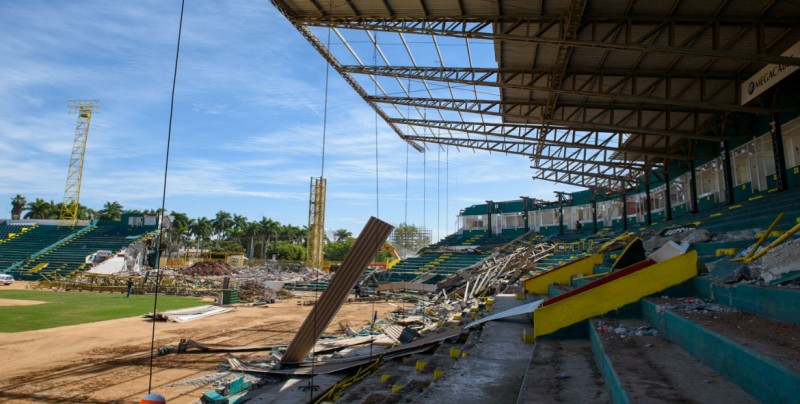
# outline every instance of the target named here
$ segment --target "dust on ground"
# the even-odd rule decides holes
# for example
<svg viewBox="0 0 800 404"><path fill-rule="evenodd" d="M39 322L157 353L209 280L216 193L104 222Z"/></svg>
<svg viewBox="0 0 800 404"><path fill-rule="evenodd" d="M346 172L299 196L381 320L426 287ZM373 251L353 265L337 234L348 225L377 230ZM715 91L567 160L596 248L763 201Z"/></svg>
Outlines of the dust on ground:
<svg viewBox="0 0 800 404"><path fill-rule="evenodd" d="M6 402L18 403L36 401L98 403L121 402L136 402L147 394L149 378L150 340L153 323L139 316L93 323L16 333L0 333L0 346L6 347L6 361L0 362L0 392ZM302 299L289 299L265 306L238 307L232 312L184 323L155 323L155 347L178 343L181 338L191 338L205 343L235 346L261 344L289 343L312 308L297 303ZM226 360L226 353L194 353L155 356L153 360L152 391L164 395L170 403L195 403L204 391L212 390L211 382ZM397 307L392 303L355 303L344 304L325 333L338 333L345 324L356 327L371 323L373 309L383 318ZM268 352L235 353L236 358L247 359L265 358Z"/></svg>

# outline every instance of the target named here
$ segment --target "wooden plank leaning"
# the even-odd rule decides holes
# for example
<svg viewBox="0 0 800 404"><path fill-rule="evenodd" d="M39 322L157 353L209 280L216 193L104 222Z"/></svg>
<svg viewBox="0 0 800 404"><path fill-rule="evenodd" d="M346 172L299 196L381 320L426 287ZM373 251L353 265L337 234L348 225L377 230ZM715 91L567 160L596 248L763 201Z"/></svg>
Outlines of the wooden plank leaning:
<svg viewBox="0 0 800 404"><path fill-rule="evenodd" d="M339 268L334 274L327 288L321 295L288 347L282 358L281 364L297 363L304 361L305 355L311 351L320 336L330 323L347 298L349 294L368 265L391 233L394 227L372 216L361 232Z"/></svg>

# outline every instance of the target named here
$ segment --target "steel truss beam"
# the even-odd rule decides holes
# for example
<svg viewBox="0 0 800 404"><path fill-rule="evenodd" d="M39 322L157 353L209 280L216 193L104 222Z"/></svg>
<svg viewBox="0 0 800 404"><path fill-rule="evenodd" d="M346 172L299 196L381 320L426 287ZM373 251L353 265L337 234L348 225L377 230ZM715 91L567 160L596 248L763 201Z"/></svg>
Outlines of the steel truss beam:
<svg viewBox="0 0 800 404"><path fill-rule="evenodd" d="M566 72L564 81L567 85L561 89L535 84L549 78L549 71L541 70L444 68L371 66L342 66L342 71L348 73L411 79L437 81L449 83L515 89L590 97L599 97L616 101L621 100L641 104L643 108L657 108L661 106L665 110L675 107L682 109L690 109L697 112L710 112L714 111L768 114L773 111L766 108L737 105L735 100L725 103L691 101L650 95L645 92L634 93L632 89L643 86L625 85L644 78L651 90L659 83L665 88L673 88L686 87L686 83L677 84L677 80L693 80L692 85L699 85L704 89L710 87L708 83L718 80L726 80L725 86L736 87L736 80L729 78L715 78L711 75L672 74L664 72L660 75L646 75L636 74L618 75L605 72L587 73ZM597 83L601 87L607 87L605 91L586 90L586 83ZM711 92L710 88L702 92Z"/></svg>
<svg viewBox="0 0 800 404"><path fill-rule="evenodd" d="M298 25L426 35L449 36L462 38L525 42L538 44L586 48L644 52L706 57L766 64L783 64L791 66L800 66L800 58L768 54L651 44L652 37L662 35L674 39L676 28L697 27L695 35L724 26L733 26L756 31L756 36L764 37L766 27L782 27L789 31L798 30L797 22L789 19L773 22L772 20L739 22L720 17L716 23L701 17L697 19L670 19L666 18L645 20L638 17L611 19L601 19L585 18L579 31L591 32L594 40L576 39L566 39L559 37L544 37L535 32L527 32L530 26L544 25L556 32L563 32L567 28L562 15L535 18L511 17L504 18L428 17L417 18L405 17L390 18L351 16L289 17L291 22ZM595 34L609 29L620 30L619 35L609 35L605 38L597 38ZM642 24L656 29L641 30ZM526 32L519 34L517 30Z"/></svg>
<svg viewBox="0 0 800 404"><path fill-rule="evenodd" d="M619 125L593 121L590 117L580 116L570 119L544 119L533 113L536 108L541 106L541 103L524 102L520 103L500 103L500 101L485 101L438 99L384 97L369 97L368 100L380 103L422 107L503 117L526 122L522 123L508 122L504 124L511 130L518 128L528 128L532 125L550 125L588 131L598 131L631 133L664 137L676 137L713 142L721 141L721 136L699 134L695 131L661 130L644 127ZM633 109L629 110L613 107L598 111L594 116L603 116L609 113L612 117L616 111L617 116L625 117L637 112ZM501 106L504 111L509 111L518 107L530 107L525 114L492 111ZM406 119L401 122L395 119L395 123L400 123L424 126L417 120ZM690 112L682 112L686 114L691 114L690 118L692 123L699 121L697 115ZM463 123L463 124L471 127L472 123ZM451 126L456 123L451 123L446 126Z"/></svg>
<svg viewBox="0 0 800 404"><path fill-rule="evenodd" d="M493 136L511 139L523 140L535 143L540 132L552 133L552 131L546 131L540 126L520 124L492 123L448 121L443 121L416 119L392 119L392 122L398 125L407 125L458 132L483 136ZM618 145L625 144L621 137L628 135L628 132L614 132L591 130L586 131L572 128L559 128L555 130L571 135L570 140L539 139L544 143L559 146L593 148L609 148L616 151L626 151L660 156L666 158L672 158L666 153L650 153L646 151L648 140L646 134L637 134L641 148L630 146L623 149L611 147L611 141L616 140ZM593 144L578 141L586 136L578 136L578 133L588 133ZM601 139L599 133L605 133L606 137Z"/></svg>
<svg viewBox="0 0 800 404"><path fill-rule="evenodd" d="M572 171L565 172L561 170L535 169L532 179L539 179L553 182L582 187L615 192L624 189L628 189L635 185L635 181L624 177L602 176L581 173L577 173Z"/></svg>
<svg viewBox="0 0 800 404"><path fill-rule="evenodd" d="M626 153L651 158L652 160L669 159L684 161L690 159L685 155L644 149L624 148L603 145L579 144L555 140L537 140L533 138L516 138L509 136L482 134L473 134L475 137L468 135L464 137L444 137L425 135L407 135L409 140L428 143L446 145L513 154L531 157L535 154L531 149L540 143L548 146L605 151L622 154ZM613 160L609 157L609 161L622 161L620 160Z"/></svg>

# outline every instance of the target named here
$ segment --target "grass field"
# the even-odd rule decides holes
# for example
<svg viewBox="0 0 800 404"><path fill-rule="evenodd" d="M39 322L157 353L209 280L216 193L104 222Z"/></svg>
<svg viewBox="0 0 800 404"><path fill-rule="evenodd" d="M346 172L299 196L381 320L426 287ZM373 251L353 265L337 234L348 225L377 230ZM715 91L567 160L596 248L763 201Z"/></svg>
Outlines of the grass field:
<svg viewBox="0 0 800 404"><path fill-rule="evenodd" d="M154 296L136 295L126 298L124 294L111 294L18 290L0 291L0 298L43 301L48 303L25 306L0 306L0 332L17 332L50 328L142 315L152 312ZM199 306L207 303L198 298L192 297L158 296L158 310L160 311Z"/></svg>

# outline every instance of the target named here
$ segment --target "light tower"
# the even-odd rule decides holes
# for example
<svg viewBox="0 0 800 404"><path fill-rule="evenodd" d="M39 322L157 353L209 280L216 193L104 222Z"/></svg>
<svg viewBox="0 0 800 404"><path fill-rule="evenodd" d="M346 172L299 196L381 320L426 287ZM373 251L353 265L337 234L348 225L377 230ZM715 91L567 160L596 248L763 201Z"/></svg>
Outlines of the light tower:
<svg viewBox="0 0 800 404"><path fill-rule="evenodd" d="M306 263L308 267L317 268L322 268L324 239L325 202L326 196L326 179L321 177L312 177L310 184L310 197L309 214L307 234L307 256Z"/></svg>
<svg viewBox="0 0 800 404"><path fill-rule="evenodd" d="M68 102L68 112L78 114L78 121L76 127L70 160L64 195L60 216L60 220L70 221L73 228L78 220L78 213L82 175L83 165L86 146L92 114L97 110L99 101L95 100L74 100Z"/></svg>

